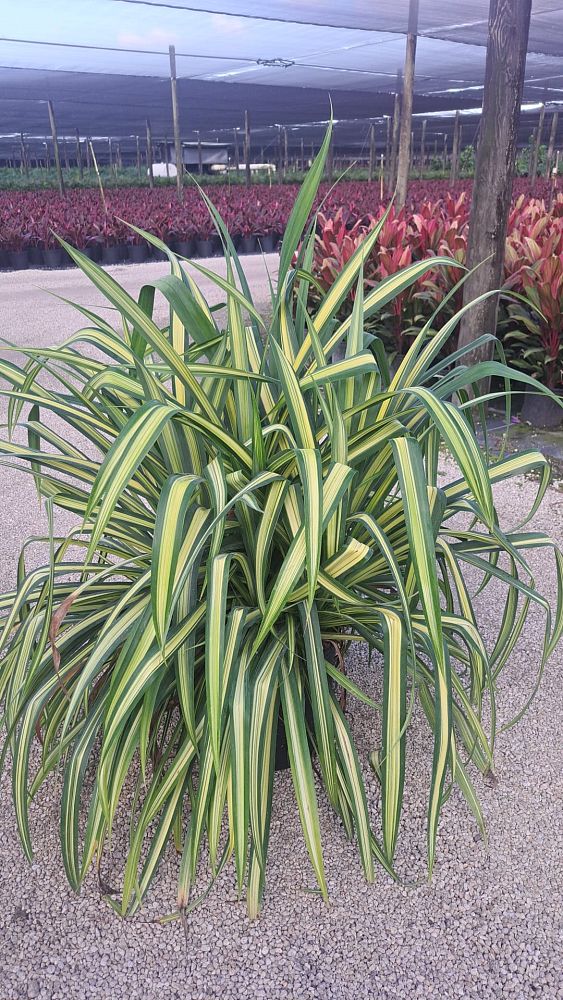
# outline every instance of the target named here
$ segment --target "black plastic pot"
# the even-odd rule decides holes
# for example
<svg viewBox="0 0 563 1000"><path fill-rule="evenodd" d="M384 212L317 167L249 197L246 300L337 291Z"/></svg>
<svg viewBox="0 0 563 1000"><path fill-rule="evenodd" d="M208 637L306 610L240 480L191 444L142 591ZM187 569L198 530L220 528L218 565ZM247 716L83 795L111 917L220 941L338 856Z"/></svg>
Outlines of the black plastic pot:
<svg viewBox="0 0 563 1000"><path fill-rule="evenodd" d="M43 265L50 269L61 268L64 264L64 259L65 255L62 248L45 248L43 251Z"/></svg>
<svg viewBox="0 0 563 1000"><path fill-rule="evenodd" d="M122 262L124 258L124 248L119 245L114 245L110 246L104 246L102 249L102 263L108 265L116 264Z"/></svg>
<svg viewBox="0 0 563 1000"><path fill-rule="evenodd" d="M535 427L545 429L555 429L563 425L563 390L556 390L554 394L558 397L559 403L542 392L526 391L520 418Z"/></svg>
<svg viewBox="0 0 563 1000"><path fill-rule="evenodd" d="M43 249L39 246L32 246L28 248L29 263L30 267L43 266Z"/></svg>
<svg viewBox="0 0 563 1000"><path fill-rule="evenodd" d="M96 244L89 245L91 246L84 247L82 251L85 256L92 260L96 262L100 260L101 252L100 247Z"/></svg>
<svg viewBox="0 0 563 1000"><path fill-rule="evenodd" d="M180 256L189 257L193 256L194 252L194 242L191 238L187 240L178 240L175 245L174 252L180 255Z"/></svg>
<svg viewBox="0 0 563 1000"><path fill-rule="evenodd" d="M9 252L9 265L12 269L17 270L27 269L29 266L29 258L27 250L23 250L19 251L13 251Z"/></svg>
<svg viewBox="0 0 563 1000"><path fill-rule="evenodd" d="M147 244L144 242L139 244L130 244L128 247L128 257L131 262L136 263L141 263L147 260L148 254L148 249Z"/></svg>
<svg viewBox="0 0 563 1000"><path fill-rule="evenodd" d="M213 241L210 237L210 239L197 239L196 244L197 253L199 257L211 257L213 254Z"/></svg>
<svg viewBox="0 0 563 1000"><path fill-rule="evenodd" d="M278 238L277 234L271 233L256 237L257 238L259 246L263 253L271 253L275 252L278 242Z"/></svg>
<svg viewBox="0 0 563 1000"><path fill-rule="evenodd" d="M242 236L240 241L239 248L241 253L246 254L255 253L257 248L256 236L252 235L250 236Z"/></svg>

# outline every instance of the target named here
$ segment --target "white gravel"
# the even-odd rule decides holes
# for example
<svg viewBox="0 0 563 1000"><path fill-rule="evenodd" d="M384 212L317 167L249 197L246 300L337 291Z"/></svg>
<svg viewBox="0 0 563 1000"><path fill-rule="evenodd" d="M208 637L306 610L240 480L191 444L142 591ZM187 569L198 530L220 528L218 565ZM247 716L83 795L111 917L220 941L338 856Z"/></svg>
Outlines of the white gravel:
<svg viewBox="0 0 563 1000"><path fill-rule="evenodd" d="M563 711L562 656L559 648L550 664L538 696L520 725L502 735L497 746L497 783L477 780L491 841L487 852L459 794L451 797L441 821L436 869L432 883L410 888L397 887L380 871L374 886L365 885L354 848L347 844L329 809L322 805L323 838L330 890L329 906L308 891L314 884L302 840L288 772L277 776L265 904L261 919L251 924L236 897L232 870L227 870L207 901L190 916L187 948L179 923L161 926L155 918L174 909L176 860L169 851L140 915L122 922L102 901L93 875L78 897L65 883L57 843L57 787L51 786L32 809L35 861L29 868L17 842L7 776L3 778L0 820L0 1000L33 997L55 1000L172 1000L242 1000L355 1000L408 998L482 1000L497 998L556 1000L563 998ZM407 786L398 861L399 871L414 882L424 875L424 824L430 740L418 717L409 736ZM534 614L500 684L500 717L507 719L530 691L540 641L541 619ZM516 522L536 485L524 479L496 490L499 507L506 522ZM552 486L534 525L563 540L563 492ZM376 740L371 714L352 703L354 736L364 757ZM533 559L545 594L554 595L555 579L544 553ZM499 607L491 588L481 603L481 620L486 637ZM357 646L350 654L349 667L359 679L367 670L366 650ZM118 871L118 847L103 876L111 882L113 861ZM10 547L15 552L22 519L15 517L18 527ZM12 566L4 564L2 577L10 577Z"/></svg>

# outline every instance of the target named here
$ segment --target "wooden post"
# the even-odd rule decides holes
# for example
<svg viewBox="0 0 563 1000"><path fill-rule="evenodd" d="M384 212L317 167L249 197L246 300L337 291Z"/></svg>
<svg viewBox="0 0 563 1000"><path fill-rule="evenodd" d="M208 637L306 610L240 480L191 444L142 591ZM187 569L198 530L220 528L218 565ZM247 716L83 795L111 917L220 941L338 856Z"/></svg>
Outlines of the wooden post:
<svg viewBox="0 0 563 1000"><path fill-rule="evenodd" d="M77 127L75 131L76 139L76 152L77 166L79 174L79 179L82 180L83 178L83 167L81 146L79 130Z"/></svg>
<svg viewBox="0 0 563 1000"><path fill-rule="evenodd" d="M402 100L397 177L397 204L400 208L405 204L407 193L411 144L411 129L417 36L419 0L409 0L408 34L407 32L404 71L403 102Z"/></svg>
<svg viewBox="0 0 563 1000"><path fill-rule="evenodd" d="M386 134L385 157L384 163L385 165L386 185L388 189L391 187L389 176L391 153L391 116L386 116Z"/></svg>
<svg viewBox="0 0 563 1000"><path fill-rule="evenodd" d="M301 145L301 170L304 174L306 170L305 160L304 141L304 140L305 139L301 138L300 147Z"/></svg>
<svg viewBox="0 0 563 1000"><path fill-rule="evenodd" d="M554 112L552 116L549 141L547 153L546 168L546 177L549 178L551 174L553 163L558 120L558 113Z"/></svg>
<svg viewBox="0 0 563 1000"><path fill-rule="evenodd" d="M92 140L86 137L86 161L87 171L90 172L91 170L91 144Z"/></svg>
<svg viewBox="0 0 563 1000"><path fill-rule="evenodd" d="M20 139L21 161L22 165L26 178L29 176L29 164L27 152L25 144L23 132L20 135Z"/></svg>
<svg viewBox="0 0 563 1000"><path fill-rule="evenodd" d="M239 155L238 136L236 128L233 129L234 145L234 163L237 174L238 175L240 163L239 162Z"/></svg>
<svg viewBox="0 0 563 1000"><path fill-rule="evenodd" d="M284 127L283 132L283 176L285 177L288 167L288 133L287 128Z"/></svg>
<svg viewBox="0 0 563 1000"><path fill-rule="evenodd" d="M369 162L368 173L368 180L371 182L374 178L376 162L376 153L375 130L375 125L373 122L370 126Z"/></svg>
<svg viewBox="0 0 563 1000"><path fill-rule="evenodd" d="M420 179L422 179L425 166L425 144L427 124L427 120L425 118L422 123L421 143L420 148L420 152L419 175Z"/></svg>
<svg viewBox="0 0 563 1000"><path fill-rule="evenodd" d="M199 131L198 132L197 148L198 152L198 174L201 176L203 173L203 167L202 150L201 139Z"/></svg>
<svg viewBox="0 0 563 1000"><path fill-rule="evenodd" d="M450 183L452 184L456 182L458 178L458 167L460 138L460 113L458 109L455 116L453 138L451 163L450 172Z"/></svg>
<svg viewBox="0 0 563 1000"><path fill-rule="evenodd" d="M170 176L169 166L169 162L168 147L169 145L167 136L165 136L164 141L164 152L165 160L166 176L168 180Z"/></svg>
<svg viewBox="0 0 563 1000"><path fill-rule="evenodd" d="M116 164L119 171L122 171L123 167L122 153L121 148L121 144L117 142L116 157Z"/></svg>
<svg viewBox="0 0 563 1000"><path fill-rule="evenodd" d="M113 149L111 136L108 140L108 159L110 172L112 171L113 165Z"/></svg>
<svg viewBox="0 0 563 1000"><path fill-rule="evenodd" d="M539 149L541 144L545 111L545 104L541 106L539 120L535 138L530 175L534 179L537 177L538 167Z"/></svg>
<svg viewBox="0 0 563 1000"><path fill-rule="evenodd" d="M448 159L448 138L447 133L444 133L443 153L442 162L443 172L445 173L447 169Z"/></svg>
<svg viewBox="0 0 563 1000"><path fill-rule="evenodd" d="M511 199L519 117L522 98L532 0L491 0L490 5L483 105L473 188L467 251L467 267L471 272L464 286L464 302L469 303L482 294L501 287L507 222ZM459 338L459 347L470 345L481 334L494 334L496 330L498 296L491 296L469 310L462 320ZM480 347L464 358L464 364L492 357L492 343Z"/></svg>
<svg viewBox="0 0 563 1000"><path fill-rule="evenodd" d="M136 160L137 174L139 181L141 178L141 161L140 142L139 137L137 134L135 138L136 140Z"/></svg>
<svg viewBox="0 0 563 1000"><path fill-rule="evenodd" d="M176 180L178 198L182 200L183 176L183 170L182 149L180 132L179 111L177 92L176 65L175 46L170 44L169 49L170 68L173 122L174 130L175 155L177 175Z"/></svg>
<svg viewBox="0 0 563 1000"><path fill-rule="evenodd" d="M146 122L146 149L147 167L149 179L149 186L151 190L154 186L153 165L152 138L150 120L147 117Z"/></svg>
<svg viewBox="0 0 563 1000"><path fill-rule="evenodd" d="M246 185L251 186L251 139L249 114L248 110L245 110L245 130L244 143L245 165L245 171Z"/></svg>
<svg viewBox="0 0 563 1000"><path fill-rule="evenodd" d="M395 94L394 105L392 133L392 139L391 154L389 176L389 186L390 190L394 189L396 183L397 163L400 123L400 119L401 97L400 93L401 83L401 73L397 74L397 89Z"/></svg>
<svg viewBox="0 0 563 1000"><path fill-rule="evenodd" d="M54 155L57 176L60 195L65 196L65 188L61 165L54 110L52 101L48 99L48 111L51 129L53 143Z"/></svg>
<svg viewBox="0 0 563 1000"><path fill-rule="evenodd" d="M63 141L63 148L65 163L65 167L68 172L69 169L69 165L68 148L66 138Z"/></svg>

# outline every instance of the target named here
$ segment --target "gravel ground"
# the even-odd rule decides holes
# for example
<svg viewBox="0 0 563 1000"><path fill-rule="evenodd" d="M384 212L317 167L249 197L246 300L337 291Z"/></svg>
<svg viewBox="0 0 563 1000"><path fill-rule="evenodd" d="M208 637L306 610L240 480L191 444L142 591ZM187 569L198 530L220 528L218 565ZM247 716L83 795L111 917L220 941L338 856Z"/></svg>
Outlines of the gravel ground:
<svg viewBox="0 0 563 1000"><path fill-rule="evenodd" d="M159 925L157 917L174 909L177 863L172 851L165 856L145 906L135 918L123 922L104 903L93 875L77 897L65 882L57 842L59 789L54 781L32 807L32 831L36 854L31 868L25 861L16 835L8 775L2 777L0 819L0 1000L37 997L43 1000L262 1000L395 1000L399 998L486 1000L497 998L563 1000L563 716L562 649L553 656L536 700L520 724L498 738L495 781L476 780L491 839L486 849L460 795L453 794L445 807L440 827L436 868L431 885L423 881L430 739L418 715L409 733L405 803L397 861L399 873L416 887L397 887L380 871L373 886L365 885L354 847L347 843L329 809L321 804L322 831L330 894L329 906L309 891L315 884L303 844L288 772L276 778L265 905L260 919L252 924L237 899L232 869L227 869L207 900L189 917L187 945L180 924ZM0 483L4 527L0 579L2 589L12 585L20 542L41 523L28 477L2 472ZM532 687L542 634L542 616L533 613L499 685L500 721L510 719ZM535 482L525 479L495 488L502 524L513 525L534 496ZM552 486L533 525L563 542L563 493L559 484ZM378 742L370 712L350 701L353 730L363 760ZM480 602L480 620L485 639L492 637L500 605L493 582ZM544 593L554 598L556 585L552 562L542 553L530 557ZM366 649L356 645L349 654L348 665L353 677L370 684ZM103 872L106 881L118 878L123 847L117 842ZM371 782L370 802L377 816L377 789ZM444 459L441 467L447 475L453 472Z"/></svg>

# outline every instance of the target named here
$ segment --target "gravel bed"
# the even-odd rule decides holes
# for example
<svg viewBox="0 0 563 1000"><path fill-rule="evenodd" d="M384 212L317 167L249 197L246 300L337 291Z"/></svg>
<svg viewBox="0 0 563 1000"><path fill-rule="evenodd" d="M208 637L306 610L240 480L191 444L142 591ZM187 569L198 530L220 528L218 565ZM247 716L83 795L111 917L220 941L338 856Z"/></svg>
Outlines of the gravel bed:
<svg viewBox="0 0 563 1000"><path fill-rule="evenodd" d="M314 880L303 843L288 772L277 775L265 903L261 918L251 923L236 896L233 869L227 869L204 904L189 916L186 942L180 923L158 924L157 917L174 909L177 859L168 851L141 913L123 922L103 903L94 874L77 897L65 882L57 841L59 787L53 781L32 808L32 831L36 854L31 868L24 859L15 830L8 775L2 777L0 819L0 1000L39 998L46 1000L240 1000L396 1000L400 998L484 1000L495 998L563 1000L563 660L561 648L553 656L536 700L520 724L499 736L495 780L476 780L491 838L487 849L460 795L450 796L440 825L436 869L431 885L425 881L425 819L430 739L423 720L417 715L409 732L405 802L397 864L410 887L398 887L379 869L374 886L365 885L355 848L347 843L331 811L321 803L322 832L330 894L327 906L313 892ZM8 475L0 488L4 517L2 587L12 582L17 550L25 534L37 528L39 517L28 477ZM499 714L504 721L522 704L533 684L544 622L535 611L500 683ZM495 488L503 524L515 524L537 485L529 478ZM563 542L563 492L554 484L533 524ZM372 714L350 701L353 729L363 760L378 741ZM489 638L500 607L493 582L480 602L482 633ZM531 556L544 594L555 597L554 564L542 552ZM351 675L365 682L368 675L367 649L356 645L348 655ZM118 878L122 848L117 842L105 864L104 879ZM370 781L370 794L375 816L379 805L375 780Z"/></svg>

